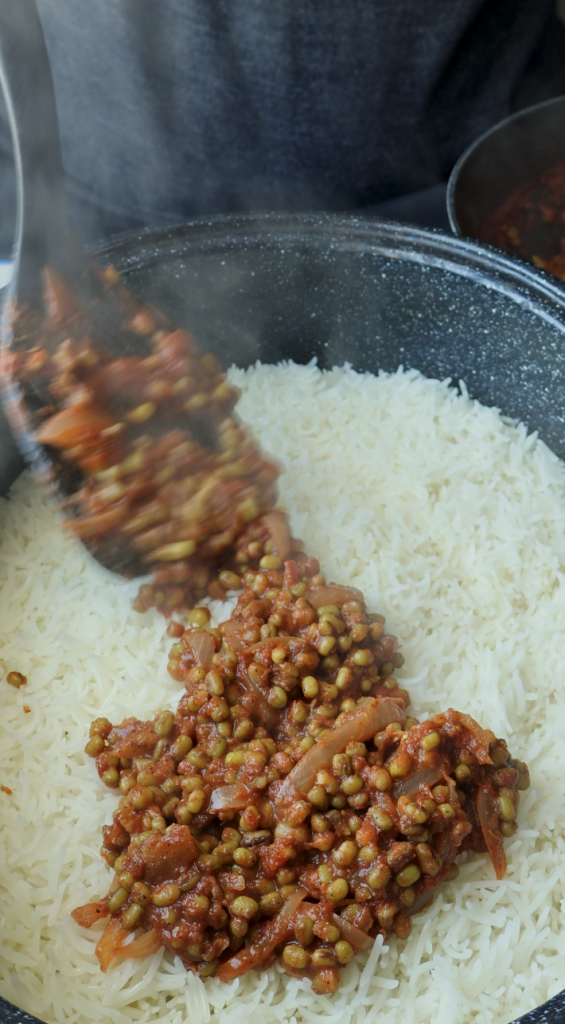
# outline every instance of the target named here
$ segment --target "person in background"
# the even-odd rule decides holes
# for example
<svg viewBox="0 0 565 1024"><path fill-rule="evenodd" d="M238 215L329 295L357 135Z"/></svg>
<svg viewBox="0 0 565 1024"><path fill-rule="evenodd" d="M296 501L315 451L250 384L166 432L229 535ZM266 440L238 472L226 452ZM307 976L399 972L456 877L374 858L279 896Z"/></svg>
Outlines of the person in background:
<svg viewBox="0 0 565 1024"><path fill-rule="evenodd" d="M121 231L195 216L244 211L344 211L364 215L382 214L446 228L445 182L457 158L476 137L514 109L565 91L565 26L557 19L552 0L225 0L37 0L52 65L60 122L66 182L75 226L85 241ZM9 256L14 234L14 177L9 128L4 111L0 112L0 256Z"/></svg>

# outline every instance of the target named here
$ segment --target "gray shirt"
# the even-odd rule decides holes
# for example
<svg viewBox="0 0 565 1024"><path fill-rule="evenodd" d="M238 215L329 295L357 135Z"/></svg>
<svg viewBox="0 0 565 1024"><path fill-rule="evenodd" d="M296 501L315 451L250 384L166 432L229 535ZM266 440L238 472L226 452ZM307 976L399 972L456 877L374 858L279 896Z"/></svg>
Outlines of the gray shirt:
<svg viewBox="0 0 565 1024"><path fill-rule="evenodd" d="M554 0L38 0L52 64L61 126L64 165L74 214L83 237L92 238L129 228L203 214L248 210L368 210L391 197L432 187L445 179L459 154L480 133L506 114L533 53L547 35ZM9 131L0 114L0 243L6 250L13 229L6 214L12 185Z"/></svg>

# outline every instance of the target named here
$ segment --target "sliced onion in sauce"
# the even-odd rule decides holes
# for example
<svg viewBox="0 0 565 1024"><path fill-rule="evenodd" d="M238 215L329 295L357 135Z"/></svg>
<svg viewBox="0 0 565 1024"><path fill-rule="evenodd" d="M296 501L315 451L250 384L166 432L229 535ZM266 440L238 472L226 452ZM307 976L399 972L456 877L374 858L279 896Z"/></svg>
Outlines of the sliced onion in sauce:
<svg viewBox="0 0 565 1024"><path fill-rule="evenodd" d="M107 908L105 900L94 902L76 908L71 912L71 916L76 923L85 928L90 928L95 922L108 916L110 912Z"/></svg>
<svg viewBox="0 0 565 1024"><path fill-rule="evenodd" d="M107 429L113 425L112 421L104 411L92 405L81 403L64 408L47 419L37 430L36 436L39 443L62 449L69 448L86 443L92 443L98 439L102 430Z"/></svg>
<svg viewBox="0 0 565 1024"><path fill-rule="evenodd" d="M110 912L107 908L107 902L109 898L119 886L118 878L115 875L108 892L104 898L98 901L81 906L71 911L71 916L76 923L86 928L90 928L96 921L109 916Z"/></svg>
<svg viewBox="0 0 565 1024"><path fill-rule="evenodd" d="M356 601L364 604L364 596L359 590L338 585L330 584L326 584L315 588L310 587L305 596L311 605L316 609L326 605L333 604L340 608L346 603L352 601Z"/></svg>
<svg viewBox="0 0 565 1024"><path fill-rule="evenodd" d="M348 941L353 948L355 952L366 952L370 951L374 944L374 940L359 928L350 922L334 913L333 919L336 926L338 927L343 938Z"/></svg>
<svg viewBox="0 0 565 1024"><path fill-rule="evenodd" d="M494 867L497 879L503 879L507 864L503 844L503 840L498 825L498 814L493 796L487 789L480 787L476 797L477 812L486 846Z"/></svg>
<svg viewBox="0 0 565 1024"><path fill-rule="evenodd" d="M267 528L270 535L274 551L273 553L284 562L288 559L290 552L290 535L287 517L282 511L275 509L271 509L262 516L261 521Z"/></svg>
<svg viewBox="0 0 565 1024"><path fill-rule="evenodd" d="M425 784L431 787L437 783L441 777L442 773L438 768L429 768L427 769L422 769L405 778L395 782L392 788L392 795L395 800L402 796L411 794L419 789L420 785Z"/></svg>
<svg viewBox="0 0 565 1024"><path fill-rule="evenodd" d="M480 764L488 764L492 763L489 753L489 737L483 728L468 714L461 712L456 712L450 709L446 713L446 718L449 723L453 719L459 724L463 726L470 734L470 740L468 744L470 750L477 758Z"/></svg>
<svg viewBox="0 0 565 1024"><path fill-rule="evenodd" d="M221 786L213 790L208 809L209 812L215 812L229 810L239 810L244 808L252 802L252 793L242 782L228 785Z"/></svg>
<svg viewBox="0 0 565 1024"><path fill-rule="evenodd" d="M393 722L404 723L406 715L395 701L388 698L378 699L364 698L358 705L356 709L347 715L347 720L323 736L301 759L286 778L279 792L278 801L285 803L294 798L296 793L305 795L313 786L317 773L328 765L335 754L343 752L349 742L364 742Z"/></svg>
<svg viewBox="0 0 565 1024"><path fill-rule="evenodd" d="M263 725L267 728L272 728L278 720L277 712L271 706L257 684L246 670L238 671L238 678L244 689L255 696L259 715Z"/></svg>
<svg viewBox="0 0 565 1024"><path fill-rule="evenodd" d="M156 952L161 947L161 942L155 931L151 929L129 944L119 948L116 955L121 955L133 959L142 959Z"/></svg>
<svg viewBox="0 0 565 1024"><path fill-rule="evenodd" d="M294 918L298 907L308 894L304 888L298 887L286 900L281 910L273 920L262 926L250 946L238 952L227 961L220 965L216 973L216 978L222 981L229 981L243 974L250 969L259 966L273 951L278 944L284 941L292 931Z"/></svg>
<svg viewBox="0 0 565 1024"><path fill-rule="evenodd" d="M97 944L95 950L96 955L99 961L102 972L106 972L112 961L118 952L125 939L130 933L123 928L119 917L114 917L110 919Z"/></svg>
<svg viewBox="0 0 565 1024"><path fill-rule="evenodd" d="M200 666L206 668L210 667L215 651L214 639L211 634L203 630L194 630L184 634L183 639L186 645L187 649L192 651L195 659Z"/></svg>
<svg viewBox="0 0 565 1024"><path fill-rule="evenodd" d="M232 651L236 653L240 653L248 649L249 645L241 635L242 631L247 628L247 623L239 621L228 620L220 625L220 631L223 638Z"/></svg>

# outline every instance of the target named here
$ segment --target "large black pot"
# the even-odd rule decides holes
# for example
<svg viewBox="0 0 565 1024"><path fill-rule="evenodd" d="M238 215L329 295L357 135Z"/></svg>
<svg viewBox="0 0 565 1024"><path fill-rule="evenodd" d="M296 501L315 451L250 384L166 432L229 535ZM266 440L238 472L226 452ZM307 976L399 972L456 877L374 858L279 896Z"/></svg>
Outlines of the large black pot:
<svg viewBox="0 0 565 1024"><path fill-rule="evenodd" d="M559 455L565 458L565 298L562 290L522 263L485 248L439 234L383 222L326 216L226 217L113 238L96 252L97 258L117 265L131 289L164 309L176 323L190 327L204 346L216 352L225 367L234 361L244 366L258 359L271 363L287 357L305 363L315 355L322 367L350 361L356 368L372 371L414 367L432 377L464 379L472 396L500 407L505 414L523 419ZM521 1018L522 1024L556 1024L565 1017L565 992ZM0 1021L28 1024L36 1019L0 1000ZM1 481L5 489L16 469L12 467Z"/></svg>

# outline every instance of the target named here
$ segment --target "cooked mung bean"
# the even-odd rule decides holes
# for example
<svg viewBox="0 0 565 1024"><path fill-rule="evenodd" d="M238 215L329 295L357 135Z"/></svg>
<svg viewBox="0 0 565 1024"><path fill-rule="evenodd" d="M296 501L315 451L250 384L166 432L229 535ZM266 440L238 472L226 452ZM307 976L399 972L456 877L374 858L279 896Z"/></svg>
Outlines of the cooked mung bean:
<svg viewBox="0 0 565 1024"><path fill-rule="evenodd" d="M187 688L176 714L164 710L151 724L132 720L114 729L105 719L93 724L89 744L101 775L120 785L121 804L105 832L103 854L114 865L119 888L108 896L124 928L153 929L160 942L178 951L171 937L182 924L184 954L199 966L218 948L216 975L228 978L239 949L251 950L287 907L295 907L283 940L287 970L308 974L320 991L334 991L341 967L352 959L355 944L340 933L331 910L367 931L377 928L406 939L410 929L409 910L436 887L447 852L449 868L457 852L480 842L479 824L466 815L467 800L475 800L479 791L493 793L489 825L500 837L514 835L519 780L527 781L527 768L512 761L502 740L494 743L498 768L475 756L484 736L473 721L451 710L420 725L414 718L400 722L408 698L392 675L395 643L378 620L373 631L357 593L347 601L314 607L316 587L332 588L307 571L280 564L268 537L252 523L241 562L243 586L232 618L218 630L210 629L207 614L194 616L172 652ZM410 781L428 777L440 765L432 795ZM379 728L380 702L386 698L397 711ZM167 865L165 875L153 879L142 865ZM376 715L375 724L359 733L355 722ZM299 775L313 757L314 768ZM200 651L209 652L202 665Z"/></svg>

